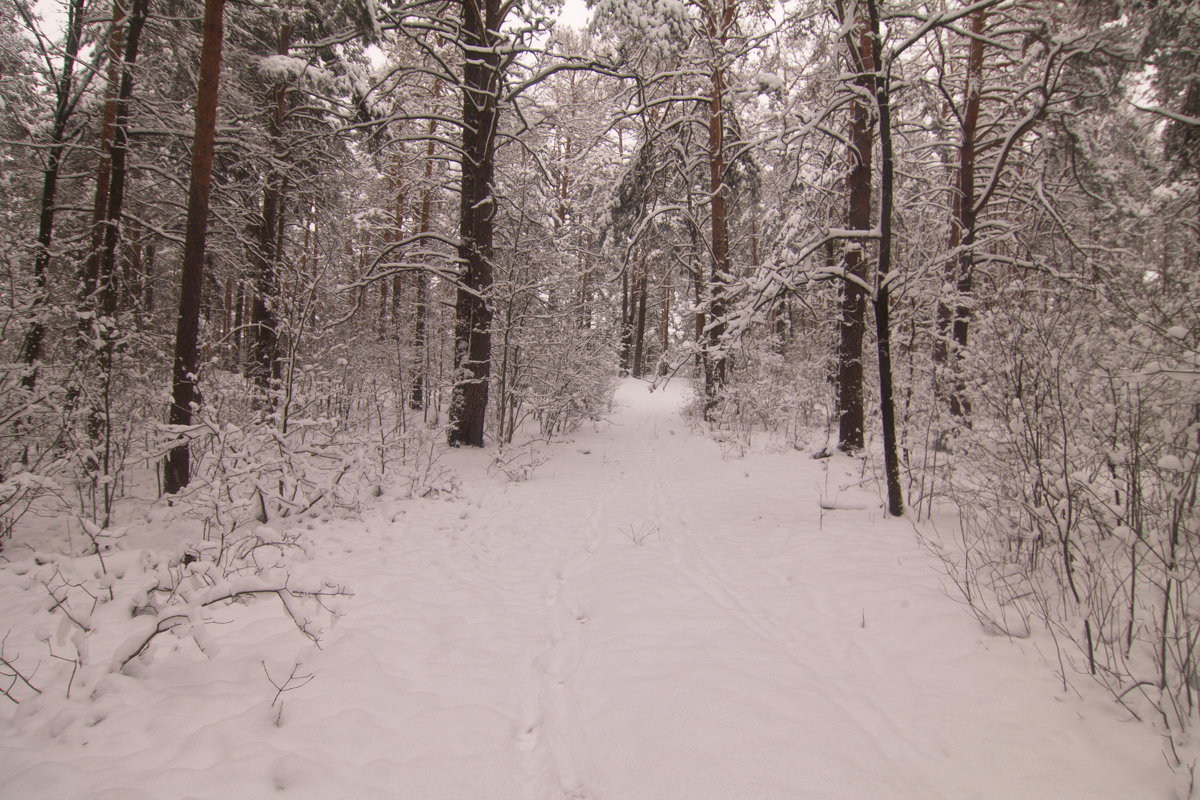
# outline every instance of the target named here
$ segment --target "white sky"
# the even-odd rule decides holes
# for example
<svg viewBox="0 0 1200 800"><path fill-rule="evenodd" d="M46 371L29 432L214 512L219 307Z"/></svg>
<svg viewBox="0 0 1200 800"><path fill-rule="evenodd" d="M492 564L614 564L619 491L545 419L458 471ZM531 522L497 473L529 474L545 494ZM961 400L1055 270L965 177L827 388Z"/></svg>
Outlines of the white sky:
<svg viewBox="0 0 1200 800"><path fill-rule="evenodd" d="M587 8L583 0L565 0L563 9L559 16L559 20L573 27L578 28L586 27L590 17L590 12Z"/></svg>

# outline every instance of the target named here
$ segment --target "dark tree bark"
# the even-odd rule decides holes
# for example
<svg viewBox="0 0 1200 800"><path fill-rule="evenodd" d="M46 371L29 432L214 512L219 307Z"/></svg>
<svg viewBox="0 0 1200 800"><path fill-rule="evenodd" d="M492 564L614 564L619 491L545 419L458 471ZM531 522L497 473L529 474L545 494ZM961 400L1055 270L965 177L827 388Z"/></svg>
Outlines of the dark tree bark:
<svg viewBox="0 0 1200 800"><path fill-rule="evenodd" d="M110 78L119 77L119 86L111 104L112 115L110 129L102 133L102 163L107 161L108 178L103 187L98 179L96 205L100 205L102 190L105 203L102 214L93 226L93 242L98 232L102 232L102 251L89 254L88 279L95 294L83 297L83 307L92 311L89 327L86 316L81 317L91 333L83 340L86 347L98 346L93 354L99 376L99 395L89 412L88 435L99 451L96 465L102 474L107 474L111 463L110 412L110 393L112 385L115 342L119 335L116 324L118 292L117 281L117 264L121 235L121 219L126 188L129 141L128 129L134 81L133 69L138 53L141 32L148 14L148 0L134 0L127 27L123 54L115 68L110 69ZM104 494L105 516L110 510L110 495L107 489ZM99 255L98 273L93 277L91 262Z"/></svg>
<svg viewBox="0 0 1200 800"><path fill-rule="evenodd" d="M121 65L125 52L126 11L127 7L125 0L112 0L112 21L107 44L108 48L107 86L105 92L105 105L101 125L99 146L100 152L96 173L96 184L93 207L93 225L91 233L91 244L80 281L79 294L79 307L86 310L93 301L99 280L107 227L108 202L112 168L111 156L113 141L113 132L116 122L122 70ZM81 324L81 334L87 334L86 321ZM85 336L81 336L81 343L87 340Z"/></svg>
<svg viewBox="0 0 1200 800"><path fill-rule="evenodd" d="M403 294L403 281L401 272L397 272L392 276L391 285L390 314L392 323L391 330L391 338L398 341L400 337L399 327L401 318ZM403 238L403 228L405 217L405 196L403 192L403 181L399 159L397 165L396 185L397 193L394 199L393 216L393 230L394 242L400 242Z"/></svg>
<svg viewBox="0 0 1200 800"><path fill-rule="evenodd" d="M659 329L660 343L660 352L658 374L664 377L668 372L668 358L670 331L671 294L672 290L669 269L662 286L662 294Z"/></svg>
<svg viewBox="0 0 1200 800"><path fill-rule="evenodd" d="M456 381L452 395L448 441L453 446L464 445L482 447L491 370L491 310L488 297L493 281L493 227L496 208L494 193L495 145L499 116L498 98L502 68L500 29L509 6L498 0L463 0L462 45L467 55L463 68L463 144L461 178L459 259L462 271L456 297L455 344Z"/></svg>
<svg viewBox="0 0 1200 800"><path fill-rule="evenodd" d="M223 32L223 16L224 0L205 0L202 45L197 93L189 191L178 320L175 340L171 404L169 412L169 425L186 426L191 424L193 405L200 401L195 383L198 366L198 332L215 138ZM164 491L169 494L176 493L190 481L190 454L186 443L175 446L167 455L164 472Z"/></svg>
<svg viewBox="0 0 1200 800"><path fill-rule="evenodd" d="M869 285L868 260L861 244L853 241L845 250L846 279L841 283L841 318L836 386L836 404L839 423L839 449L846 452L860 451L865 444L864 432L863 347L867 293L863 287ZM870 29L862 16L855 19L854 29L846 37L851 60L856 76L854 81L857 92L851 104L849 138L851 166L847 179L848 200L847 211L847 227L852 230L869 230L871 226L871 197L873 140L870 102L867 98L873 93L874 60L872 54Z"/></svg>
<svg viewBox="0 0 1200 800"><path fill-rule="evenodd" d="M975 184L975 164L978 123L981 105L984 45L982 38L986 16L985 9L972 14L971 29L973 36L969 43L957 173L951 204L951 219L949 246L952 255L945 268L945 283L955 288L957 298L953 309L944 298L939 301L937 316L939 336L934 349L935 362L949 366L953 373L957 373L957 361L967 347L971 312L968 300L973 291L975 230L977 216ZM949 395L949 409L954 416L965 416L970 412L969 402L964 396L965 387L957 374L952 374L953 387Z"/></svg>
<svg viewBox="0 0 1200 800"><path fill-rule="evenodd" d="M885 69L873 79L878 117L880 140L880 244L875 286L875 309L877 352L880 386L880 404L889 515L901 517L905 511L899 471L898 446L895 425L894 394L890 344L890 307L889 286L891 267L894 166L891 125L890 73ZM876 0L867 0L871 26L872 60L878 70L882 65L882 45L878 10Z"/></svg>
<svg viewBox="0 0 1200 800"><path fill-rule="evenodd" d="M240 366L242 362L246 303L246 288L245 281L237 280L233 311L233 335L232 340L234 359L234 363Z"/></svg>
<svg viewBox="0 0 1200 800"><path fill-rule="evenodd" d="M414 410L423 410L426 406L426 385L428 368L427 357L430 280L427 272L420 270L416 275L415 317L412 344L417 361L412 381L409 403L409 407ZM431 230L431 222L433 189L432 176L437 120L432 117L428 120L424 173L424 180L418 222L419 234L428 234ZM431 91L431 103L440 93L440 82L435 82Z"/></svg>
<svg viewBox="0 0 1200 800"><path fill-rule="evenodd" d="M119 72L120 81L114 102L108 156L109 174L106 189L106 205L97 225L103 232L103 244L95 287L94 340L100 342L97 358L104 396L108 394L112 382L113 351L118 334L116 320L118 295L117 264L121 235L121 220L127 183L129 140L128 129L134 82L133 67L137 58L141 33L148 14L149 0L134 0L128 23ZM89 429L92 439L103 442L102 466L106 474L109 467L111 443L107 434L109 422L108 411L93 407ZM96 204L100 202L101 187L98 180Z"/></svg>
<svg viewBox="0 0 1200 800"><path fill-rule="evenodd" d="M705 329L706 315L703 309L704 297L704 283L702 267L699 261L699 254L701 234L695 225L689 225L690 250L689 259L696 310L693 315L693 321L694 341L698 351L695 356L697 372L702 378L705 360L702 350L705 340ZM692 208L692 203L689 195L689 212Z"/></svg>
<svg viewBox="0 0 1200 800"><path fill-rule="evenodd" d="M281 378L277 308L279 297L279 264L282 254L282 219L286 178L278 166L287 160L282 136L285 119L288 87L286 81L280 80L271 90L271 113L268 123L268 132L272 162L267 171L263 191L261 223L255 255L255 289L251 311L251 327L254 333L253 348L249 369L255 384L265 397ZM290 49L292 27L286 20L280 24L277 43L277 54L286 56Z"/></svg>
<svg viewBox="0 0 1200 800"><path fill-rule="evenodd" d="M223 291L222 314L222 338L231 337L233 325L233 308L234 296L233 285L234 281L233 278L227 278L224 284Z"/></svg>
<svg viewBox="0 0 1200 800"><path fill-rule="evenodd" d="M631 283L629 275L629 268L622 270L621 277L621 325L620 348L620 370L623 375L631 373L633 348L633 310L636 300L636 283L633 284L633 291L631 295Z"/></svg>
<svg viewBox="0 0 1200 800"><path fill-rule="evenodd" d="M84 16L84 0L73 0L68 7L67 32L64 49L63 64L55 91L55 112L51 132L39 210L39 223L33 269L34 296L31 311L32 321L24 336L20 358L26 369L21 379L22 386L29 391L36 387L37 365L41 357L45 334L45 326L39 316L46 300L46 273L50 263L58 182L67 140L67 127L74 108L74 71L80 45Z"/></svg>
<svg viewBox="0 0 1200 800"><path fill-rule="evenodd" d="M592 328L591 311L592 291L590 286L592 237L591 232L586 232L584 236L584 248L580 281L580 302L579 307L580 313L579 324L581 329L588 329Z"/></svg>
<svg viewBox="0 0 1200 800"><path fill-rule="evenodd" d="M129 145L129 121L134 82L133 69L138 53L141 33L148 14L149 0L134 0L128 25L119 90L117 94L112 132L110 177L106 209L104 215L104 242L97 287L97 309L102 316L110 318L116 314L117 298L116 282L118 250L121 233L121 218L127 181L127 165Z"/></svg>
<svg viewBox="0 0 1200 800"><path fill-rule="evenodd" d="M414 410L423 410L426 406L426 384L428 368L427 348L428 336L428 318L430 283L428 274L421 270L416 276L415 319L412 339L413 349L417 361L411 385L409 407Z"/></svg>
<svg viewBox="0 0 1200 800"><path fill-rule="evenodd" d="M705 10L706 33L714 49L714 62L710 78L709 119L709 137L711 256L707 334L704 364L705 370L706 413L714 408L719 394L726 381L727 360L720 350L726 327L726 293L730 270L728 235L728 219L724 133L724 105L725 79L724 50L735 16L736 0L722 0L719 7L708 6Z"/></svg>
<svg viewBox="0 0 1200 800"><path fill-rule="evenodd" d="M155 300L154 285L157 249L153 241L146 243L144 256L142 260L141 287L140 300L142 313L148 317L154 310Z"/></svg>
<svg viewBox="0 0 1200 800"><path fill-rule="evenodd" d="M382 279L379 283L379 307L377 321L377 338L382 341L386 338L387 332L387 314L389 306L390 288L390 282ZM384 236L390 245L390 236Z"/></svg>
<svg viewBox="0 0 1200 800"><path fill-rule="evenodd" d="M648 286L648 268L644 261L645 253L643 249L643 260L640 267L639 273L636 277L637 285L636 289L637 299L636 314L634 328L634 350L631 375L636 378L641 378L644 374L644 350Z"/></svg>

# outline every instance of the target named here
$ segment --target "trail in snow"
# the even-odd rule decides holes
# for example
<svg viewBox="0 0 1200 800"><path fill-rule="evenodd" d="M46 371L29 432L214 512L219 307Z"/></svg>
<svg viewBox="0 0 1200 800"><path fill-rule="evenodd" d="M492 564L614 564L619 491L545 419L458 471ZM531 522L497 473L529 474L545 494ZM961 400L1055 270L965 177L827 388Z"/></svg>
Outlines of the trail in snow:
<svg viewBox="0 0 1200 800"><path fill-rule="evenodd" d="M484 474L484 455L472 450L446 456L463 477L463 498L383 504L360 523L339 522L313 532L320 569L352 585L357 595L320 650L298 644L293 631L262 621L217 632L225 650L214 660L163 657L137 681L122 677L112 690L125 703L103 725L29 743L0 739L2 797L385 798L535 800L662 800L950 798L1168 798L1171 790L1156 738L1146 728L1120 722L1117 707L1065 695L1031 646L985 636L971 616L943 593L931 558L919 549L907 521L886 521L860 462L845 457L817 461L793 452L729 460L678 416L687 391L678 384L656 392L633 380L621 385L612 420L549 449L550 459L522 484ZM266 646L266 667L284 671L298 660L314 682L286 696L282 714L270 708L259 661Z"/></svg>

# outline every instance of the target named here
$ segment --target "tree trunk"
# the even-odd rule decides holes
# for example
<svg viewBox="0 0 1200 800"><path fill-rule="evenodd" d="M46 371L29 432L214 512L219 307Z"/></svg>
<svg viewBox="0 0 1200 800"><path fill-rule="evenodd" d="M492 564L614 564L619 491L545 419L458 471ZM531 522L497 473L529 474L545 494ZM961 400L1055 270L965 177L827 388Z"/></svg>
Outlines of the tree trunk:
<svg viewBox="0 0 1200 800"><path fill-rule="evenodd" d="M233 309L233 341L234 363L240 367L242 363L246 301L246 286L244 281L238 279L237 284Z"/></svg>
<svg viewBox="0 0 1200 800"><path fill-rule="evenodd" d="M402 311L403 287L402 272L395 272L392 277L391 284L391 296L390 313L392 325L391 332L391 338L398 341L400 337L400 323ZM394 199L393 216L393 228L394 242L400 242L403 238L403 227L405 215L405 196L401 188L400 164L397 162L397 193Z"/></svg>
<svg viewBox="0 0 1200 800"><path fill-rule="evenodd" d="M449 444L483 447L491 363L491 311L488 297L493 281L493 226L496 209L494 193L495 140L499 118L498 96L501 76L500 30L507 8L498 0L463 0L462 45L468 56L463 65L463 144L461 178L459 259L463 268L456 296L455 345L456 380L451 401Z"/></svg>
<svg viewBox="0 0 1200 800"><path fill-rule="evenodd" d="M668 372L668 357L670 338L670 332L671 286L670 271L668 267L663 283L659 330L660 340L660 353L658 371L658 375L665 376Z"/></svg>
<svg viewBox="0 0 1200 800"><path fill-rule="evenodd" d="M389 306L390 286L390 282L382 279L379 283L379 306L377 322L377 338L381 341L386 338L387 330L387 314Z"/></svg>
<svg viewBox="0 0 1200 800"><path fill-rule="evenodd" d="M134 76L132 70L137 57L141 32L148 14L148 0L134 0L128 24L124 52L117 71L121 80L114 101L107 158L109 171L106 189L106 203L98 225L103 234L103 245L94 287L94 304L91 297L85 298L85 307L92 305L91 334L85 341L100 343L95 354L99 376L101 396L89 412L88 432L91 440L99 446L101 475L108 475L111 453L109 399L113 378L112 370L115 342L118 337L116 322L118 292L117 281L117 262L121 236L121 221L127 178L128 130ZM110 507L110 497L106 488L104 501L106 520ZM101 188L98 180L97 195ZM93 238L97 231L93 226Z"/></svg>
<svg viewBox="0 0 1200 800"><path fill-rule="evenodd" d="M104 244L97 286L97 304L99 312L103 317L111 318L116 314L117 299L116 274L117 258L121 229L121 218L127 180L128 131L134 77L132 70L137 57L141 33L148 14L149 0L134 0L128 26L124 56L112 130L111 158L111 172L104 221Z"/></svg>
<svg viewBox="0 0 1200 800"><path fill-rule="evenodd" d="M888 512L893 516L901 516L905 512L899 471L898 448L895 426L894 395L890 345L890 309L889 287L891 265L894 166L892 142L890 98L890 73L885 71L873 79L879 122L881 167L880 204L880 245L875 287L875 309L877 352L880 386L880 401L886 480L888 495ZM868 0L867 5L871 23L872 60L878 69L882 62L882 46L878 10L875 0Z"/></svg>
<svg viewBox="0 0 1200 800"><path fill-rule="evenodd" d="M233 285L234 281L231 277L226 279L223 290L222 327L222 337L227 338L231 336L233 324L233 308L234 296Z"/></svg>
<svg viewBox="0 0 1200 800"><path fill-rule="evenodd" d="M148 317L154 310L155 298L154 289L155 261L157 252L155 244L151 241L146 244L145 252L142 262L142 281L140 301L142 313Z"/></svg>
<svg viewBox="0 0 1200 800"><path fill-rule="evenodd" d="M282 210L285 178L277 165L287 162L282 138L288 88L286 81L281 81L272 88L272 105L268 128L272 164L268 168L263 189L262 216L255 256L255 290L251 313L251 324L254 335L253 351L250 361L250 374L264 398L281 377L277 306L280 297L278 269L282 253ZM279 27L277 54L286 56L290 49L291 25L284 20Z"/></svg>
<svg viewBox="0 0 1200 800"><path fill-rule="evenodd" d="M983 33L987 10L979 10L972 15L971 31L974 35L969 42L958 165L951 207L952 217L949 238L950 259L946 264L945 283L955 288L956 298L953 309L944 298L939 300L937 316L939 336L934 349L934 361L950 367L953 384L949 397L949 407L952 415L962 417L970 412L969 402L964 396L965 387L958 373L958 362L967 345L971 312L969 298L973 291L974 256L973 251L977 213L975 191L975 167L976 141L981 102L983 65Z"/></svg>
<svg viewBox="0 0 1200 800"><path fill-rule="evenodd" d="M864 447L863 345L867 296L863 286L869 285L868 263L862 243L855 241L847 245L845 252L845 268L848 278L842 282L841 301L841 319L836 387L836 404L839 422L839 449L849 453L860 450ZM847 227L852 230L867 230L871 229L872 131L870 102L865 99L872 92L874 64L871 46L871 34L866 20L859 16L855 21L855 31L847 35L851 59L856 75L854 82L858 90L851 104L849 138L851 166L847 179L848 198Z"/></svg>
<svg viewBox="0 0 1200 800"><path fill-rule="evenodd" d="M639 275L635 277L637 281L637 304L634 331L634 349L632 369L632 376L640 379L644 374L644 349L648 285L648 268L644 262L645 250L643 249L642 253L643 261L640 265Z"/></svg>
<svg viewBox="0 0 1200 800"><path fill-rule="evenodd" d="M125 53L126 5L124 0L112 0L112 21L108 39L108 62L104 112L102 117L99 146L100 152L96 173L96 184L93 207L93 225L91 233L91 244L80 279L79 296L79 309L86 309L91 305L98 285L104 248L112 165L111 158L113 131L116 121L122 72L121 65ZM86 321L81 326L80 346L87 340Z"/></svg>
<svg viewBox="0 0 1200 800"><path fill-rule="evenodd" d="M726 288L730 271L728 232L727 188L724 184L726 169L724 149L724 48L734 15L735 0L723 0L719 16L710 8L707 32L715 50L709 101L709 154L710 182L711 262L705 367L706 413L715 407L719 393L726 381L727 359L721 352L722 341L726 328Z"/></svg>
<svg viewBox="0 0 1200 800"><path fill-rule="evenodd" d="M591 312L591 297L592 291L590 286L592 237L590 231L584 234L584 252L582 258L582 270L580 278L580 327L586 330L592 327Z"/></svg>
<svg viewBox="0 0 1200 800"><path fill-rule="evenodd" d="M33 269L33 300L31 310L32 321L22 341L21 361L27 367L20 381L25 390L34 390L36 383L38 362L41 357L46 328L40 317L46 298L46 273L50 262L58 181L66 144L66 128L73 110L74 68L80 45L84 16L84 0L72 0L68 8L67 33L64 49L63 64L55 91L55 112L44 174L39 213L39 223Z"/></svg>
<svg viewBox="0 0 1200 800"><path fill-rule="evenodd" d="M693 315L693 326L694 340L697 350L695 357L695 366L699 376L703 377L706 360L703 349L706 316L703 310L704 296L704 284L702 268L698 254L699 248L700 233L694 225L689 225L689 229L691 248L689 256L696 310ZM689 212L693 209L689 198Z"/></svg>
<svg viewBox="0 0 1200 800"><path fill-rule="evenodd" d="M415 319L412 344L417 362L412 381L409 406L412 410L423 410L426 406L426 385L428 369L428 359L427 350L430 282L428 273L421 269L416 275ZM433 193L432 174L435 145L434 136L437 126L436 118L431 117L428 123L424 179L418 224L419 234L428 234L431 230L432 197ZM431 101L440 94L440 82L435 81L431 90Z"/></svg>
<svg viewBox="0 0 1200 800"><path fill-rule="evenodd" d="M110 403L114 349L118 334L116 322L118 292L117 281L117 263L121 234L121 218L127 181L128 129L134 76L132 70L137 56L141 32L148 13L148 0L135 0L128 23L124 53L115 70L110 70L110 78L119 75L119 84L113 104L110 130L101 134L110 138L109 142L102 141L102 161L107 161L109 173L104 190L105 205L98 226L103 235L98 270L93 287L94 295L85 296L83 307L92 311L89 334L80 341L87 348L95 347L94 357L99 380L98 392L89 411L87 433L99 454L93 465L98 467L101 475L108 475L111 460ZM110 510L111 496L107 486L104 493L105 520ZM84 327L88 327L88 316L81 315ZM95 225L92 232L94 241L98 231ZM89 263L98 255L91 253ZM98 180L97 195L102 193ZM107 145L107 158L103 157Z"/></svg>
<svg viewBox="0 0 1200 800"><path fill-rule="evenodd" d="M621 275L621 309L620 364L621 374L630 374L632 365L632 357L633 331L632 318L635 298L631 293L631 282L629 276L629 269L624 269ZM632 289L636 293L636 284Z"/></svg>
<svg viewBox="0 0 1200 800"><path fill-rule="evenodd" d="M180 303L174 353L172 399L168 423L174 426L189 426L192 421L192 408L199 400L195 383L198 366L198 333L213 157L214 153L220 68L222 53L224 0L205 0L202 45L196 103L189 192L181 282ZM190 461L187 443L176 446L170 451L165 462L164 489L167 494L176 493L190 481Z"/></svg>

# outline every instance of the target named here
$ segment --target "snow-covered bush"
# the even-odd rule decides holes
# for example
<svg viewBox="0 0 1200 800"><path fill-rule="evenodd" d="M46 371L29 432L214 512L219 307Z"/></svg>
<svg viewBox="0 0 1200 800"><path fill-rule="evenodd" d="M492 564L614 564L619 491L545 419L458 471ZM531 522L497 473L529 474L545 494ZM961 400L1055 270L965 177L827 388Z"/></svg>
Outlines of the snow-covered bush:
<svg viewBox="0 0 1200 800"><path fill-rule="evenodd" d="M728 378L711 408L705 409L705 402L699 397L690 409L694 418L707 417L713 434L726 448L743 454L754 442L757 434L764 435L769 445L800 449L807 446L812 432L829 426L833 421L833 386L831 382L832 326L818 326L808 309L800 309L787 302L782 302L766 321L755 324L740 336L728 359Z"/></svg>
<svg viewBox="0 0 1200 800"><path fill-rule="evenodd" d="M616 335L607 325L583 325L584 310L571 307L555 309L540 292L519 289L497 304L505 311L498 322L496 368L496 440L508 445L525 424L536 424L536 435L546 439L573 431L586 420L595 420L607 411L615 387ZM554 287L568 297L569 287Z"/></svg>
<svg viewBox="0 0 1200 800"><path fill-rule="evenodd" d="M264 525L228 538L207 536L183 541L174 551L118 550L113 546L121 531L96 531L92 538L99 547L91 557L36 553L12 562L10 570L27 584L11 611L27 616L17 636L5 635L0 652L0 681L7 679L2 693L30 717L43 705L54 710L65 699L91 697L109 673L145 671L166 639L174 643L168 650L193 649L213 658L220 650L220 625L239 613L238 606L257 599L272 599L301 634L318 644L325 629L340 613L336 600L350 595L349 590L311 572L312 549L302 536ZM82 709L57 714L49 724L62 727L78 720Z"/></svg>
<svg viewBox="0 0 1200 800"><path fill-rule="evenodd" d="M1074 646L1061 648L1062 670L1092 674L1136 714L1148 709L1170 728L1184 727L1200 713L1200 508L1200 421L1196 401L1199 319L1165 314L1171 298L1147 297L1149 308L1123 327L1120 319L1097 312L1087 292L1061 292L1047 308L1031 309L1029 301L1000 303L979 318L979 345L969 364L976 424L960 431L954 447L953 493L962 514L963 546L954 556L960 583L974 603L1009 633L1021 633L1039 622Z"/></svg>
<svg viewBox="0 0 1200 800"><path fill-rule="evenodd" d="M291 416L285 422L278 406L271 414L255 407L254 394L239 375L219 374L212 377L206 403L190 436L195 465L192 483L174 500L222 536L251 524L304 516L357 512L368 499L382 493L387 485L398 486L406 496L425 496L456 491L455 477L438 462L443 430L423 424L418 413L404 409L404 388L371 380L357 380L344 363L331 370L310 369L291 386Z"/></svg>

